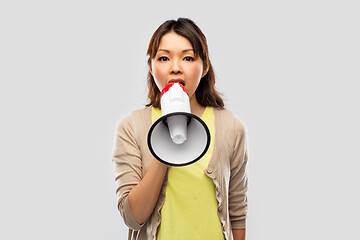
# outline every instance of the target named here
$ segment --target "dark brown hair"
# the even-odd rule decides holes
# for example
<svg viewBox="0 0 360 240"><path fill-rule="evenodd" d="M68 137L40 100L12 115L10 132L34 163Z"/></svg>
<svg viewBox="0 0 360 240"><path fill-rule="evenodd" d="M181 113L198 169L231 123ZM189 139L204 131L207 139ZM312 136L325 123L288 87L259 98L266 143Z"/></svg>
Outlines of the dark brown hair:
<svg viewBox="0 0 360 240"><path fill-rule="evenodd" d="M148 57L148 65L151 66L151 60L155 58L161 39L165 34L173 31L174 32L188 39L191 43L196 57L200 56L203 62L203 68L204 70L208 69L207 75L201 78L200 82L195 92L196 98L200 105L205 106L210 106L218 108L224 108L224 103L219 92L216 91L215 86L215 74L209 58L206 38L200 29L192 20L185 18L179 18L176 20L169 20L163 23L154 33L150 41L147 52ZM150 102L146 106L152 106L160 108L160 102L161 92L157 87L153 77L149 69L147 77L148 87L148 98Z"/></svg>

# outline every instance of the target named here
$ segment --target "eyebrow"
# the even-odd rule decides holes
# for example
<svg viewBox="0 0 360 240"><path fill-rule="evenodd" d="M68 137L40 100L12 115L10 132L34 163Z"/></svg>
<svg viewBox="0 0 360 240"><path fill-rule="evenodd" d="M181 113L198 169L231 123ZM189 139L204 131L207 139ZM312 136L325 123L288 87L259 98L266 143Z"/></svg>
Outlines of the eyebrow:
<svg viewBox="0 0 360 240"><path fill-rule="evenodd" d="M170 53L170 51L166 49L158 49L158 51L164 51L165 52ZM181 52L188 52L190 51L194 52L194 50L192 49L186 49Z"/></svg>

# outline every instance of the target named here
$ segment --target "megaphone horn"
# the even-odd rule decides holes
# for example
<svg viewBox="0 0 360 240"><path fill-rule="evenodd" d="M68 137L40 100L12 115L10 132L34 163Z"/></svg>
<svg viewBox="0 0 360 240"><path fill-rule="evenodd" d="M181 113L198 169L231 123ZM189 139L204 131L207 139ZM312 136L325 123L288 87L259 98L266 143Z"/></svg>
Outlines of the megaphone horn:
<svg viewBox="0 0 360 240"><path fill-rule="evenodd" d="M197 161L207 152L210 144L210 133L208 128L206 125L200 118L193 114L191 114L189 98L185 87L177 83L168 83L161 92L161 107L162 117L157 120L151 127L148 133L148 138L147 138L149 150L156 159L170 166L183 166L188 165Z"/></svg>

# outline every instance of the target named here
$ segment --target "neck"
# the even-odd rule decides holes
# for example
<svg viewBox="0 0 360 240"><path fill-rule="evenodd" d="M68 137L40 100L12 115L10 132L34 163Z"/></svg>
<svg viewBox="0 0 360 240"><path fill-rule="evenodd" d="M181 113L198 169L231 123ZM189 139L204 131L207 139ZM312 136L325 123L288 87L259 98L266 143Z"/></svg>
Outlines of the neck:
<svg viewBox="0 0 360 240"><path fill-rule="evenodd" d="M199 104L196 98L195 93L194 93L192 97L190 99L190 103L191 113L199 117L201 117L205 109L205 107Z"/></svg>

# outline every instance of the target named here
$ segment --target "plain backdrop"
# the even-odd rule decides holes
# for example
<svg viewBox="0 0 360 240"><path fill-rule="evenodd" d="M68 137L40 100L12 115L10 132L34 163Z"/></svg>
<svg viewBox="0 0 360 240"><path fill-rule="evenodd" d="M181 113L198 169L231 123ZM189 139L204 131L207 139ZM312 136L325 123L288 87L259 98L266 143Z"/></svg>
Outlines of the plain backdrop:
<svg viewBox="0 0 360 240"><path fill-rule="evenodd" d="M360 239L359 230L359 138L359 98L360 63L359 4L356 0L248 1L76 1L4 1L0 2L0 149L0 173L1 201L0 207L1 239L67 239L106 240L127 239L127 228L117 210L113 166L111 160L116 123L133 110L143 108L146 103L147 48L150 38L158 26L166 20L187 17L195 21L207 36L211 60L217 77L217 89L224 94L225 103L248 127L250 156L249 169L249 211L247 233L247 240L276 239L280 240L313 239Z"/></svg>

